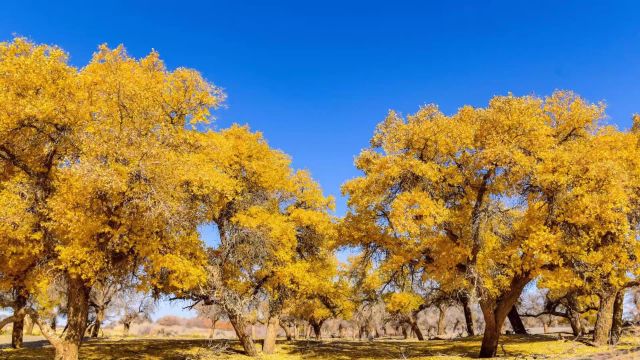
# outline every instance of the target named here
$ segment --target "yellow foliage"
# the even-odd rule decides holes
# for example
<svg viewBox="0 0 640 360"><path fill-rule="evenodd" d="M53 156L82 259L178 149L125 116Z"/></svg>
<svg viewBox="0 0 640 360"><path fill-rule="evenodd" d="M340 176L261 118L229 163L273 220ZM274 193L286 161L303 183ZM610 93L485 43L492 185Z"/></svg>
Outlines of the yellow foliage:
<svg viewBox="0 0 640 360"><path fill-rule="evenodd" d="M424 302L424 299L419 295L414 293L408 292L395 292L386 294L383 298L387 311L393 314L397 314L408 315L419 308Z"/></svg>
<svg viewBox="0 0 640 360"><path fill-rule="evenodd" d="M0 244L5 249L0 256L7 256L7 261L0 260L0 273L7 287L32 284L31 292L38 293L41 281L31 281L46 272L59 273L71 278L81 277L87 286L110 275L138 272L143 283L170 292L182 291L203 282L205 258L201 241L197 238L196 227L206 219L192 200L191 176L184 176L185 164L198 168L196 131L191 129L195 124L209 122L209 110L223 102L224 94L191 69L167 70L155 51L140 60L130 57L122 46L112 49L102 44L86 67L78 69L67 64L67 55L59 48L35 44L18 37L13 42L0 44L0 165L3 171L0 180ZM215 171L209 171L210 182L224 187L226 181Z"/></svg>
<svg viewBox="0 0 640 360"><path fill-rule="evenodd" d="M517 291L529 281L542 274L567 275L566 281L574 281L573 270L588 275L590 288L595 289L621 285L638 267L634 260L640 246L636 238L640 170L637 134L624 132L597 124L604 115L604 105L590 103L568 91L557 91L548 98L504 96L493 97L486 108L463 107L451 116L443 115L435 105L427 105L405 119L392 111L377 128L369 148L362 151L354 164L364 174L344 184L343 193L348 196L349 211L340 227L340 245L354 245L369 249L358 261L376 263L377 271L371 271L365 276L384 277L368 283L387 284L402 290L404 277L422 274L422 281L436 280L444 290L474 287L483 299L497 299L508 292ZM560 270L572 264L581 264L570 271Z"/></svg>

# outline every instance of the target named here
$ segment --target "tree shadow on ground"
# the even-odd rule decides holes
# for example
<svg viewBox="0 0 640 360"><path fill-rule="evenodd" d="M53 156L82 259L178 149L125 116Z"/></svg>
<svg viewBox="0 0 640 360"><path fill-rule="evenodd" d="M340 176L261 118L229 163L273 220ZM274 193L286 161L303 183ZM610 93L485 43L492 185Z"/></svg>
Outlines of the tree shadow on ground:
<svg viewBox="0 0 640 360"><path fill-rule="evenodd" d="M369 341L345 340L332 340L314 341L310 340L278 341L278 353L264 358L293 360L306 359L317 360L328 359L345 360L349 359L360 360L404 359L419 358L475 358L479 352L481 337L475 337L447 340L437 340L415 341L388 339ZM199 359L250 359L243 355L238 341L232 340L146 338L132 339L105 338L87 341L81 347L80 358L84 360L139 359L153 360L157 359L176 360ZM522 358L541 355L547 358L556 358L586 354L598 350L577 342L562 340L552 336L536 335L502 335L498 352L498 357ZM27 348L18 350L8 349L0 350L0 359L31 360L53 359L54 352L50 345L38 348ZM259 340L256 345L260 350Z"/></svg>
<svg viewBox="0 0 640 360"><path fill-rule="evenodd" d="M320 341L296 341L283 343L283 352L298 355L307 359L395 359L433 357L462 357L473 358L477 357L480 348L481 336L448 340L444 339L439 340L411 341L392 339L369 341L347 341L341 340L318 342ZM557 338L543 335L511 335L501 337L500 345L498 351L498 356L521 357L542 354L547 350L561 351L568 346L563 344Z"/></svg>
<svg viewBox="0 0 640 360"><path fill-rule="evenodd" d="M211 342L206 340L178 339L125 339L121 340L101 339L84 341L80 351L80 359L95 360L102 360L121 359L125 360L142 359L154 359L183 360L187 359L186 351L195 347L205 349L215 344L220 344L222 341ZM40 348L8 349L0 352L0 360L10 359L14 360L37 360L52 359L54 355L54 349L48 345ZM231 341L229 347L221 351L221 355L234 355L240 353L239 344L235 341Z"/></svg>

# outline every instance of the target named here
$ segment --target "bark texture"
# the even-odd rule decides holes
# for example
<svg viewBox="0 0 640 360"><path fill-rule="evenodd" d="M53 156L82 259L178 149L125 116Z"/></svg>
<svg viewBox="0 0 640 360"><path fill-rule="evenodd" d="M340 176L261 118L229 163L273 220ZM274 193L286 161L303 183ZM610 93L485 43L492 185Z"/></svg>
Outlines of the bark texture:
<svg viewBox="0 0 640 360"><path fill-rule="evenodd" d="M613 311L616 298L616 293L609 293L599 295L600 303L594 330L593 343L597 346L607 345L613 321Z"/></svg>
<svg viewBox="0 0 640 360"><path fill-rule="evenodd" d="M614 304L613 308L613 312L612 327L610 332L610 336L609 343L613 345L617 344L622 334L623 326L623 317L624 295L624 291L622 290L617 293Z"/></svg>
<svg viewBox="0 0 640 360"><path fill-rule="evenodd" d="M512 280L510 289L497 299L493 299L489 297L485 297L481 299L480 304L485 324L485 328L479 358L490 358L496 356L501 329L508 314L512 309L516 303L524 287L531 279L529 276L522 276L516 277Z"/></svg>
<svg viewBox="0 0 640 360"><path fill-rule="evenodd" d="M89 300L90 288L79 278L67 278L67 327L64 335L61 339L60 345L55 347L56 351L55 360L77 360L80 346L86 330L87 326L89 306Z"/></svg>
<svg viewBox="0 0 640 360"><path fill-rule="evenodd" d="M257 356L257 351L252 338L250 326L242 316L242 315L232 310L226 309L229 314L229 319L244 350L247 355L253 357Z"/></svg>
<svg viewBox="0 0 640 360"><path fill-rule="evenodd" d="M581 314L575 310L569 309L567 312L568 317L571 328L574 336L580 336L584 334L584 329L582 323Z"/></svg>
<svg viewBox="0 0 640 360"><path fill-rule="evenodd" d="M268 319L265 337L263 341L263 346L262 351L266 354L273 354L276 349L276 342L279 325L279 319L277 316L273 316Z"/></svg>
<svg viewBox="0 0 640 360"><path fill-rule="evenodd" d="M23 337L25 321L24 309L27 303L27 297L22 294L18 292L15 298L14 304L13 308L14 314L18 314L15 319L13 323L12 336L12 342L11 344L12 348L17 349L22 348L23 344Z"/></svg>

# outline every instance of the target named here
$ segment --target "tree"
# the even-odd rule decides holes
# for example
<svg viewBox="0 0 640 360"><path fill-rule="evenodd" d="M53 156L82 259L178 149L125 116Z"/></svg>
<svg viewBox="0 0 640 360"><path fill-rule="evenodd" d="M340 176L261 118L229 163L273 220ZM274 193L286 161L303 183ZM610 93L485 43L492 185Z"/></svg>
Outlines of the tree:
<svg viewBox="0 0 640 360"><path fill-rule="evenodd" d="M252 356L257 355L245 313L265 298L269 304L267 324L267 336L263 345L263 352L273 352L280 314L286 301L297 294L314 291L319 286L315 276L307 276L317 268L335 268L330 250L334 235L334 224L329 212L333 206L333 200L324 196L319 187L305 171L291 170L289 158L281 152L270 148L260 133L253 133L246 127L235 125L218 133L203 133L199 142L209 151L207 158L213 168L217 169L226 181L221 184L210 184L207 177L201 183L202 191L197 199L207 211L207 216L219 233L220 243L209 251L209 283L192 295L194 299L221 306L227 314L247 354Z"/></svg>
<svg viewBox="0 0 640 360"><path fill-rule="evenodd" d="M386 310L384 302L362 302L354 313L353 317L353 321L356 325L358 330L358 336L361 340L364 337L370 340L376 337L379 337L379 331L385 328L386 323L393 318Z"/></svg>
<svg viewBox="0 0 640 360"><path fill-rule="evenodd" d="M417 294L408 292L393 292L387 294L384 298L387 311L398 318L399 322L408 324L411 330L419 340L425 340L424 336L418 325L418 314L427 307L425 304L423 297Z"/></svg>
<svg viewBox="0 0 640 360"><path fill-rule="evenodd" d="M103 321L104 321L108 310L118 291L122 291L126 283L124 279L105 278L97 281L92 288L89 297L89 304L93 311L93 322L89 328L91 337L96 338L99 336Z"/></svg>
<svg viewBox="0 0 640 360"><path fill-rule="evenodd" d="M201 302L196 304L194 308L196 311L199 317L209 320L211 325L210 326L211 329L210 338L213 338L215 334L215 330L216 324L221 318L223 314L223 310L220 306L213 304L207 305Z"/></svg>
<svg viewBox="0 0 640 360"><path fill-rule="evenodd" d="M19 289L14 289L13 293L5 295L0 294L0 308L11 308L13 311L13 315L1 320L0 323L0 332L2 328L10 323L13 323L11 341L11 347L15 349L22 348L23 342L23 331L25 322L26 322L24 309L27 304L28 298Z"/></svg>
<svg viewBox="0 0 640 360"><path fill-rule="evenodd" d="M361 246L366 257L378 256L380 267L387 272L420 269L446 290L467 290L477 292L485 323L485 328L480 357L495 357L501 326L526 285L544 270L557 267L561 263L558 225L550 220L555 215L553 198L545 197L540 182L560 176L561 169L554 166L558 158L576 150L575 144L591 137L603 112L603 106L588 103L571 93L558 91L548 98L504 96L494 97L486 108L463 107L453 116L443 115L434 104L427 106L405 120L393 111L378 127L369 147L356 159L356 167L365 174L343 185L350 209L345 219L348 234L343 239L343 244Z"/></svg>
<svg viewBox="0 0 640 360"><path fill-rule="evenodd" d="M575 288L588 295L594 294L598 297L599 306L593 340L596 345L605 345L609 341L613 322L616 298L621 299L626 285L638 271L637 255L640 248L637 236L639 214L638 199L640 180L637 132L621 132L611 127L602 127L570 144L555 159L553 169L549 171L547 177L540 177L539 186L542 196L553 200L553 210L547 219L558 232L562 246L562 262L566 265L557 271L544 274L545 283L552 289Z"/></svg>
<svg viewBox="0 0 640 360"><path fill-rule="evenodd" d="M37 267L25 273L29 276L26 283L41 286L51 274L61 277L66 287L67 330L61 337L42 323L38 308L26 309L55 349L57 359L77 359L78 350L87 325L90 291L97 280L126 273L137 273L143 287L154 288L159 292L180 293L205 280L205 256L196 228L202 221L200 210L191 206L193 193L187 172L200 168L199 158L193 151L193 125L208 122L209 109L219 104L224 97L220 90L205 82L197 72L187 69L167 70L155 52L140 60L129 57L122 46L112 50L102 45L89 64L79 70L67 64L67 55L60 49L17 39L10 43L0 43L0 109L0 166L3 170L2 189L18 185L30 210L26 213L31 220L30 231L20 233L18 243L6 237L0 237L11 253L25 250L24 242L33 242ZM29 265L33 258L29 257L23 262L11 261L12 270ZM0 207L6 212L7 203Z"/></svg>
<svg viewBox="0 0 640 360"><path fill-rule="evenodd" d="M131 324L147 321L151 321L151 315L155 309L155 301L151 295L147 293L142 293L131 287L123 290L118 293L114 300L114 306L116 313L120 320L119 321L123 326L123 331L122 335L125 337L129 335Z"/></svg>
<svg viewBox="0 0 640 360"><path fill-rule="evenodd" d="M66 100L72 98L72 70L66 63L66 54L54 47L36 46L23 39L17 39L12 43L0 43L0 106L3 110L0 114L0 246L3 250L0 254L0 290L14 294L12 302L4 305L13 309L14 329L11 345L20 348L22 340L21 330L26 312L24 308L31 292L39 290L30 288L39 282L32 279L42 274L35 268L44 253L43 237L47 234L41 223L47 220L44 205L50 193L51 183L48 173L55 168L53 157L70 143L64 139L64 134L75 120L70 109L74 106L62 106ZM61 109L57 116L52 113L53 109Z"/></svg>

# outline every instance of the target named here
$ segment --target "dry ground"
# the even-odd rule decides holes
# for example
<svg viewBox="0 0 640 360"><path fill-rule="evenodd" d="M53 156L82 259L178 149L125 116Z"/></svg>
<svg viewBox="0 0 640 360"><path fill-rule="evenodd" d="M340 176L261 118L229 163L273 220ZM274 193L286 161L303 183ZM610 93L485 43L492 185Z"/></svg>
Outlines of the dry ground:
<svg viewBox="0 0 640 360"><path fill-rule="evenodd" d="M361 360L404 359L462 359L475 357L480 346L480 337L452 340L405 341L401 340L351 341L279 341L277 354L260 357L264 359L300 360L351 359ZM133 338L124 339L109 338L87 341L81 349L81 359L155 359L200 360L218 359L245 360L250 359L242 354L236 341L193 339ZM498 357L512 359L596 359L640 359L640 338L626 336L616 348L610 347L595 348L576 341L561 340L554 336L531 335L527 336L510 335L502 337ZM42 341L30 338L28 344L29 348L18 350L4 348L0 350L0 359L35 360L51 359L54 351Z"/></svg>

